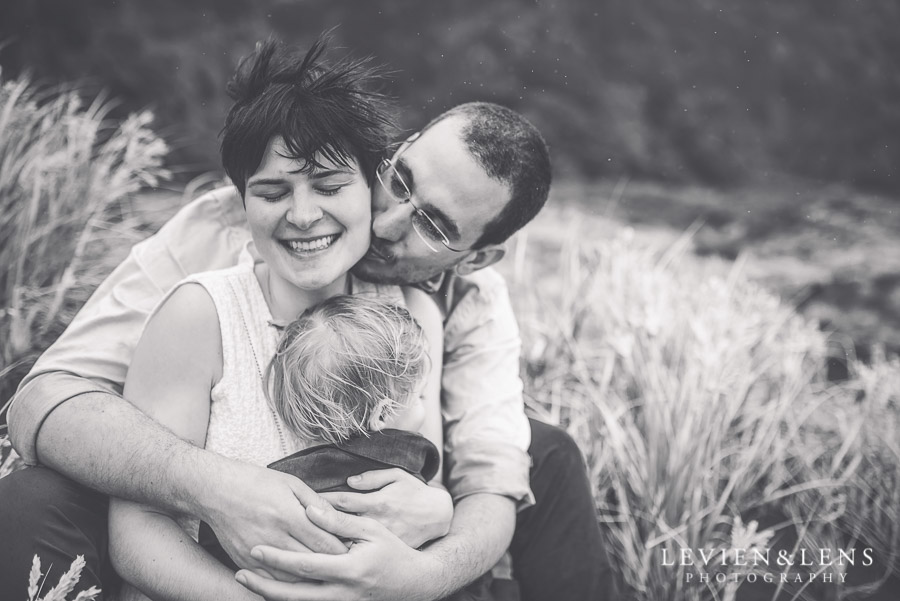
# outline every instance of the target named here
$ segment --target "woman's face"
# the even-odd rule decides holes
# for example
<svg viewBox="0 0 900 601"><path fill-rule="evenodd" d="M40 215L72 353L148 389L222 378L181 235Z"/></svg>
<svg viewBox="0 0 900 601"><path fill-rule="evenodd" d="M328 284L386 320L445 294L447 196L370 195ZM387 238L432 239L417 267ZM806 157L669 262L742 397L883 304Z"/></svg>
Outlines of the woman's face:
<svg viewBox="0 0 900 601"><path fill-rule="evenodd" d="M370 189L355 160L347 167L332 164L319 155L316 159L325 167L301 172L303 162L285 158L286 151L282 139L276 136L270 142L262 162L256 173L248 179L245 196L246 215L256 248L273 275L302 290L314 291L327 287L343 277L368 249L371 229Z"/></svg>

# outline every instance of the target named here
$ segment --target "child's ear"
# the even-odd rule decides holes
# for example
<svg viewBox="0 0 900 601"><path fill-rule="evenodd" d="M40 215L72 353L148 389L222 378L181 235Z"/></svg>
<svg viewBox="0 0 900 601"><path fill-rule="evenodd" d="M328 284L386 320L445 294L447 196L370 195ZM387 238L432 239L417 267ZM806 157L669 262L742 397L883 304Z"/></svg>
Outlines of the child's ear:
<svg viewBox="0 0 900 601"><path fill-rule="evenodd" d="M385 426L387 416L394 404L393 400L387 397L385 397L378 402L372 410L369 421L368 427L373 432L381 431Z"/></svg>

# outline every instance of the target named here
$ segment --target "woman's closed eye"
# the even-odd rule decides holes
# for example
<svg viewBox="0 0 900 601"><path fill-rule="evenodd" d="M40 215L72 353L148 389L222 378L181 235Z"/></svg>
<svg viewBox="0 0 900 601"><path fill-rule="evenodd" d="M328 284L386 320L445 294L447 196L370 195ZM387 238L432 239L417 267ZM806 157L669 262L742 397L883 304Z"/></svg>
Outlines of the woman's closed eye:
<svg viewBox="0 0 900 601"><path fill-rule="evenodd" d="M332 196L337 194L345 187L351 184L352 182L349 181L345 182L341 182L322 184L316 185L314 188L317 193L326 196Z"/></svg>
<svg viewBox="0 0 900 601"><path fill-rule="evenodd" d="M281 190L283 191L260 193L258 193L255 195L267 202L276 202L284 198L288 195L288 190Z"/></svg>

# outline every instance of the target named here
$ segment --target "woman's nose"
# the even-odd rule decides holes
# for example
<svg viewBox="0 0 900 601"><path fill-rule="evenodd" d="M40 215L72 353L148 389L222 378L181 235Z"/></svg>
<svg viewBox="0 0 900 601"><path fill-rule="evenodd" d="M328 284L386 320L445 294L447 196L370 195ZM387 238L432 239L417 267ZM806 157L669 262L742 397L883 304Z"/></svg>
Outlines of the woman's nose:
<svg viewBox="0 0 900 601"><path fill-rule="evenodd" d="M372 230L375 237L395 242L402 240L407 234L408 228L412 227L411 220L413 208L410 203L398 204L393 202L393 204L382 208L382 210L376 212L373 217Z"/></svg>
<svg viewBox="0 0 900 601"><path fill-rule="evenodd" d="M310 194L295 190L293 196L291 204L286 214L287 221L298 228L303 230L308 229L323 217L324 213L315 198Z"/></svg>

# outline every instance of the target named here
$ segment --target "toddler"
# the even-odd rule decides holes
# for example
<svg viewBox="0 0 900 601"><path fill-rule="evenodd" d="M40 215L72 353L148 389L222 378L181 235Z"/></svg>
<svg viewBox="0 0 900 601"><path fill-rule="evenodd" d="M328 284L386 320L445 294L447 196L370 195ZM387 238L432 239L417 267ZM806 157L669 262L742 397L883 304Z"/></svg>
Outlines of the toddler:
<svg viewBox="0 0 900 601"><path fill-rule="evenodd" d="M286 327L266 374L269 398L282 423L298 438L308 442L307 447L268 466L299 478L316 492L355 491L346 484L348 477L372 470L400 467L426 483L440 474L441 421L438 405L426 410L421 397L430 366L425 333L405 308L368 296L334 296L310 309ZM207 525L201 522L198 539L207 550L225 564L235 568ZM417 433L421 429L429 438Z"/></svg>
<svg viewBox="0 0 900 601"><path fill-rule="evenodd" d="M357 295L333 297L307 311L285 329L276 354L269 367L270 400L284 423L296 436L311 442L309 447L269 466L296 475L318 492L344 489L347 477L373 469L400 467L425 481L431 480L437 474L440 460L441 433L439 407L427 412L421 396L429 370L427 343L423 331L405 308L378 299ZM420 435L417 431L425 433L432 441Z"/></svg>

